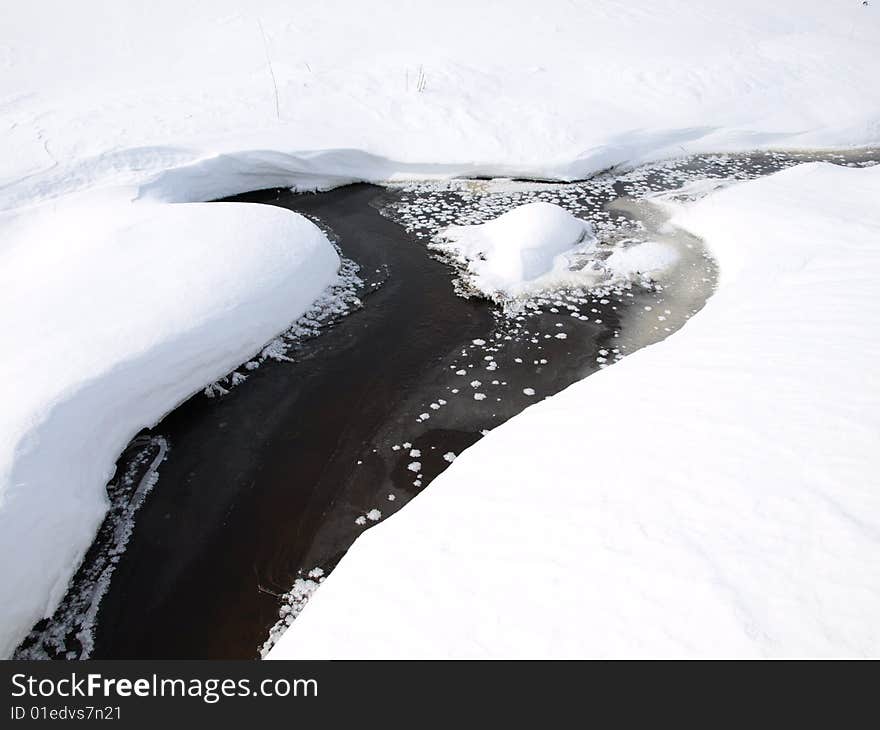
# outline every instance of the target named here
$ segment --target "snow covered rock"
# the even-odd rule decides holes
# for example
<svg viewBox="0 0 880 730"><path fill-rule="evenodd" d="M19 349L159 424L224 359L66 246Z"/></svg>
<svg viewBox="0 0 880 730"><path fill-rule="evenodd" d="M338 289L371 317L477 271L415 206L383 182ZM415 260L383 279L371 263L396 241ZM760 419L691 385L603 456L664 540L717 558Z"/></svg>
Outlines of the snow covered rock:
<svg viewBox="0 0 880 730"><path fill-rule="evenodd" d="M880 166L858 170L815 163L730 187L680 211L674 221L705 240L720 263L720 288L701 311L678 333L525 410L463 453L418 499L359 538L272 653L272 658L407 657L808 656L880 656L880 504L878 442L880 431L880 298L876 297L880 268Z"/></svg>
<svg viewBox="0 0 880 730"><path fill-rule="evenodd" d="M488 298L502 300L567 286L582 287L616 285L635 280L644 281L660 276L678 260L678 251L669 243L651 240L622 242L613 246L600 245L589 222L577 218L560 206L544 202L534 202L519 206L483 224L447 227L435 237L430 246L449 255L463 269L465 284Z"/></svg>
<svg viewBox="0 0 880 730"><path fill-rule="evenodd" d="M551 284L554 275L567 271L571 252L595 242L591 225L552 203L536 202L520 206L484 224L467 226L448 226L431 247L450 254L465 265L470 276L469 282L482 293L491 297L499 294L513 296Z"/></svg>

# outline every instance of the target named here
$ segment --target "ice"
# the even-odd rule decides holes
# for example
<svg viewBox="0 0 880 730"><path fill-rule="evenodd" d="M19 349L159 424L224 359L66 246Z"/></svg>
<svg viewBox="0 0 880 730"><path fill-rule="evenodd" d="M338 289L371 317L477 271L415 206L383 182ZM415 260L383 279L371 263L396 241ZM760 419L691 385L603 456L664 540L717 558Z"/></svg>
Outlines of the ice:
<svg viewBox="0 0 880 730"><path fill-rule="evenodd" d="M638 275L656 275L664 271L674 264L678 258L677 252L670 245L655 241L645 241L633 246L617 249L606 260L606 266L615 272L618 277L626 279Z"/></svg>
<svg viewBox="0 0 880 730"><path fill-rule="evenodd" d="M300 577L296 578L292 589L281 597L282 603L279 613L279 619L270 631L269 636L260 649L260 656L265 658L286 629L292 624L294 620L300 613L315 591L324 579L324 572L322 568L316 567L308 572L308 578L304 579Z"/></svg>

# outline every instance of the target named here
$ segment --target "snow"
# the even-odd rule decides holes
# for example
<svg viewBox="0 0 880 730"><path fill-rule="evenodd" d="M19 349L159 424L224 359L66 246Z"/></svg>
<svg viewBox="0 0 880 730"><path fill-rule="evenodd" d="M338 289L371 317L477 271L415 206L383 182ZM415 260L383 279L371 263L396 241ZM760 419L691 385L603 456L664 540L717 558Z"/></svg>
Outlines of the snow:
<svg viewBox="0 0 880 730"><path fill-rule="evenodd" d="M531 288L541 287L556 272L569 270L570 254L595 241L590 223L576 218L560 206L543 202L534 202L517 207L484 224L464 226L448 226L432 246L450 254L465 264L471 276L469 282L477 290L490 297L500 294L516 297Z"/></svg>
<svg viewBox="0 0 880 730"><path fill-rule="evenodd" d="M778 656L877 656L880 652L880 495L877 478L880 425L880 330L876 283L880 274L880 166L857 170L812 163L721 190L689 206L675 208L674 223L705 239L720 264L720 288L707 304L681 331L529 408L467 450L408 507L360 537L273 652L272 658L392 657Z"/></svg>
<svg viewBox="0 0 880 730"><path fill-rule="evenodd" d="M33 623L54 611L108 507L105 486L113 474L118 454L141 428L151 426L182 401L260 351L264 344L304 312L336 277L339 257L319 229L307 220L282 209L256 205L200 204L126 206L120 214L114 206L79 200L42 210L5 214L0 255L0 302L6 346L0 366L0 381L9 384L0 418L0 552L12 558L0 563L0 655L8 655Z"/></svg>
<svg viewBox="0 0 880 730"><path fill-rule="evenodd" d="M799 0L702 1L696 9L671 0L507 2L417 4L396 0L371 5L342 0L302 5L280 0L82 2L45 1L8 8L0 25L0 125L5 143L0 170L0 253L3 281L4 382L15 384L0 416L0 525L35 525L14 554L30 556L0 572L0 654L6 655L34 618L51 613L104 508L102 488L127 437L238 364L290 323L327 284L335 261L327 244L293 214L241 205L182 205L276 185L312 189L354 181L485 175L574 179L607 168L688 153L782 147L863 145L880 142L877 36L880 26L876 4ZM4 549L23 531L2 536Z"/></svg>
<svg viewBox="0 0 880 730"><path fill-rule="evenodd" d="M616 249L605 261L606 267L613 272L618 280L628 279L640 274L656 277L673 265L678 257L677 253L674 248L661 242L648 240L635 245Z"/></svg>
<svg viewBox="0 0 880 730"><path fill-rule="evenodd" d="M433 6L390 0L377 7L341 0L294 7L284 0L220 0L182 5L174 0L132 1L109 10L100 0L71 3L53 0L7 11L0 34L0 123L8 136L2 174L4 206L125 180L152 195L204 199L263 186L295 184L314 187L348 180L484 174L511 177L579 178L599 169L689 152L776 147L837 146L878 140L878 8L841 0L703 1L694 9L674 0L599 0L576 4L553 0L536 7L530 0L472 3L460 0ZM419 66L428 79L423 92L415 87Z"/></svg>
<svg viewBox="0 0 880 730"><path fill-rule="evenodd" d="M307 578L297 577L291 590L281 596L281 606L279 610L279 619L269 631L269 635L264 643L260 648L261 657L266 657L269 652L284 632L293 622L303 609L314 593L325 579L323 569L317 566L309 571Z"/></svg>
<svg viewBox="0 0 880 730"><path fill-rule="evenodd" d="M680 257L674 246L667 242L626 240L610 245L600 244L589 222L579 219L558 205L546 202L532 202L514 208L485 223L470 225L451 225L441 231L430 244L431 248L445 253L463 272L467 288L489 298L506 303L513 299L563 287L620 286L635 280L658 280ZM486 369L491 370L498 366L490 362ZM486 355L483 360L492 361L494 356ZM565 339L566 335L561 333L556 338Z"/></svg>

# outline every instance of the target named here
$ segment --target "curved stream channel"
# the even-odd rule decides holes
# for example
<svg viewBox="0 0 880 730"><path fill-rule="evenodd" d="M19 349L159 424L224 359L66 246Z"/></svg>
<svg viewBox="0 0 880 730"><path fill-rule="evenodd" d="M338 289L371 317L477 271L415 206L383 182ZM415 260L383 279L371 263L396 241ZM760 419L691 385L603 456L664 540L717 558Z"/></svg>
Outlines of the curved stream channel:
<svg viewBox="0 0 880 730"><path fill-rule="evenodd" d="M684 197L695 197L725 181L755 177L813 158L861 166L879 158L876 151L835 155L769 153L688 158L568 185L511 181L464 181L384 187L358 184L319 194L294 194L285 190L260 191L233 198L291 208L317 221L359 267L361 308L324 326L319 337L300 338L286 354L293 362L266 361L256 370L238 369L248 380L220 397L195 396L137 439L120 460L117 480L107 488L113 508L56 616L39 624L17 652L20 657L169 658L253 658L279 617L280 598L297 580L328 573L363 530L400 509L480 436L529 406L638 348L668 336L702 306L714 287L716 271L700 242L681 232L663 230L656 208L635 201L684 186ZM666 237L682 254L676 269L660 286L556 292L510 314L484 300L455 295L455 269L430 254L425 241L446 224L482 222L532 199L552 201L593 222L600 239L611 247L628 238Z"/></svg>

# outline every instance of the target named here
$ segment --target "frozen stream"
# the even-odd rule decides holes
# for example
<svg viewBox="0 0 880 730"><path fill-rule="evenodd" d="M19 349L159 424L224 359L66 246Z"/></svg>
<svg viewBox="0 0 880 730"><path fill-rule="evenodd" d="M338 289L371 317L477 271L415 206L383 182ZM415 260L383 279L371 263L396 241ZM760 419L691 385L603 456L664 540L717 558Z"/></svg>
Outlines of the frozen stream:
<svg viewBox="0 0 880 730"><path fill-rule="evenodd" d="M706 156L650 166L567 185L495 180L389 186L353 185L317 195L264 190L235 198L291 208L316 220L332 234L345 256L360 267L362 307L324 327L320 336L300 340L287 354L294 362L266 362L226 395L193 397L132 446L120 461L119 480L109 488L114 507L56 616L39 624L19 649L18 656L121 658L254 658L279 616L281 598L299 578L306 591L290 599L293 614L321 574L328 573L363 530L407 505L467 446L529 405L675 331L703 306L714 285L717 271L699 241L679 231L669 231L651 196L683 187L685 197L700 196L718 184L761 175L810 159L861 165L878 158L876 151L854 154L776 154ZM456 295L456 270L433 255L424 244L444 225L482 222L533 199L556 203L593 223L603 243L611 248L632 239L661 238L679 251L677 268L658 286L560 291L507 311L484 300ZM584 443L584 479L589 478L590 451ZM552 499L552 485L537 485Z"/></svg>

